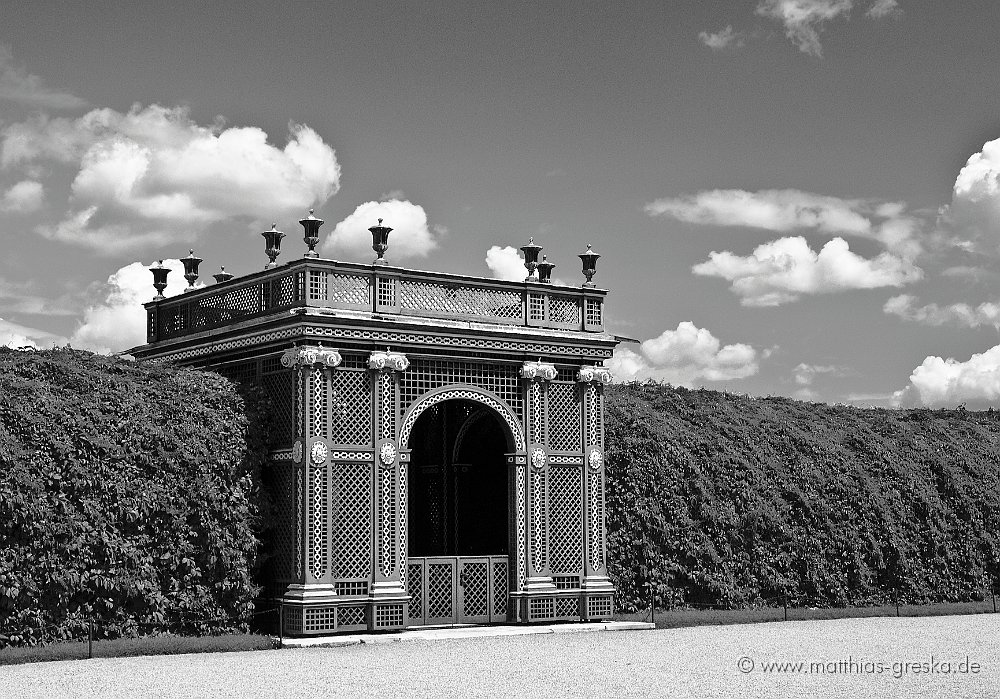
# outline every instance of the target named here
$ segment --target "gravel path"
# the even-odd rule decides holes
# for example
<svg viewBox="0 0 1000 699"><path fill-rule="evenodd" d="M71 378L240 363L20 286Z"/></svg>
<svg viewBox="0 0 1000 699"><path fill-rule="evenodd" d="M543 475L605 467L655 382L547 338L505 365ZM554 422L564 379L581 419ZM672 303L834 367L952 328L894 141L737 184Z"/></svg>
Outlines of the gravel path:
<svg viewBox="0 0 1000 699"><path fill-rule="evenodd" d="M62 662L0 667L0 697L89 697L98 696L189 697L221 696L232 697L511 696L554 697L688 696L841 697L1000 697L1000 616L986 614L973 616L851 619L688 628L669 630L579 633L395 643L344 647ZM765 672L765 662L807 662L803 672ZM956 667L965 659L980 666L979 672L943 674L945 661ZM901 663L930 664L934 657L936 668L902 669ZM823 674L809 673L808 662L827 663ZM884 663L884 672L875 673L875 663Z"/></svg>

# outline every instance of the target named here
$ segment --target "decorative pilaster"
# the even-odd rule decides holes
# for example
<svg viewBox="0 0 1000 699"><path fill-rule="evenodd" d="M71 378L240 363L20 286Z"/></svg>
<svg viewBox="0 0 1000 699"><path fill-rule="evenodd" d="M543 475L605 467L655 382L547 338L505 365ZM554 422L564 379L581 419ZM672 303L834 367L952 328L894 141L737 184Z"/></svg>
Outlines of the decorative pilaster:
<svg viewBox="0 0 1000 699"><path fill-rule="evenodd" d="M584 577L582 586L585 591L608 591L613 588L607 576L606 553L605 502L605 469L603 445L604 420L603 403L604 386L611 381L612 375L609 369L599 366L582 366L577 375L577 381L582 384L584 409L584 430L585 470L584 481L585 502L584 513ZM585 599L584 610L590 606Z"/></svg>
<svg viewBox="0 0 1000 699"><path fill-rule="evenodd" d="M375 513L374 521L376 562L372 595L378 597L399 597L405 595L406 555L407 532L406 511L407 464L400 457L400 446L397 441L398 391L398 374L410 367L406 355L387 350L383 352L374 352L369 356L368 367L377 374L373 382L375 395L376 454Z"/></svg>
<svg viewBox="0 0 1000 699"><path fill-rule="evenodd" d="M329 598L335 595L331 577L329 531L329 490L328 399L330 388L330 371L340 365L342 358L336 349L314 346L302 346L289 349L281 357L281 365L295 372L295 439L293 443L295 523L296 548L294 556L294 570L297 583L290 586L286 596L297 599Z"/></svg>
<svg viewBox="0 0 1000 699"><path fill-rule="evenodd" d="M526 421L528 437L527 463L522 476L525 480L527 533L528 577L522 587L522 591L554 590L549 563L548 476L549 464L546 434L547 421L546 406L548 382L557 377L557 371L553 364L539 362L525 362L519 374L525 381L525 395Z"/></svg>

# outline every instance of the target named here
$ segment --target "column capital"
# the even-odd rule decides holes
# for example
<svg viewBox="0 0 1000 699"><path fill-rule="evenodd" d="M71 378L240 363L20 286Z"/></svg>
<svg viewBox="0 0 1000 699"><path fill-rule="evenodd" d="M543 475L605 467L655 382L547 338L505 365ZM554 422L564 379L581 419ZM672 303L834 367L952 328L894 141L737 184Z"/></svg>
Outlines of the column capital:
<svg viewBox="0 0 1000 699"><path fill-rule="evenodd" d="M539 361L527 361L521 366L520 374L522 378L537 381L550 381L556 378L557 374L557 370L553 364Z"/></svg>
<svg viewBox="0 0 1000 699"><path fill-rule="evenodd" d="M287 368L294 368L313 365L319 365L332 368L339 366L342 362L342 358L338 350L331 348L315 346L297 346L284 351L280 359L281 364Z"/></svg>
<svg viewBox="0 0 1000 699"><path fill-rule="evenodd" d="M387 349L385 352L376 351L371 353L368 360L368 365L369 369L387 372L395 371L400 372L405 371L409 366L409 360L404 354L397 352L392 352Z"/></svg>
<svg viewBox="0 0 1000 699"><path fill-rule="evenodd" d="M609 384L612 380L612 373L608 368L601 366L591 366L585 365L581 366L577 374L577 381L581 383L590 383Z"/></svg>

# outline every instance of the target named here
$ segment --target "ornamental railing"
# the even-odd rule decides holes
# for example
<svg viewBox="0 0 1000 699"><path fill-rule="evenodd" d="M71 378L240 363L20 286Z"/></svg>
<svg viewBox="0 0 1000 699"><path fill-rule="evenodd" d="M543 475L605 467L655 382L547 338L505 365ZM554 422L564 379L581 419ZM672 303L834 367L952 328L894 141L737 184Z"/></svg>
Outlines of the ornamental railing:
<svg viewBox="0 0 1000 699"><path fill-rule="evenodd" d="M603 303L606 290L529 282L514 282L422 271L379 265L365 265L318 259L300 259L283 266L201 288L171 298L147 303L147 341L152 343L236 324L274 314L286 314L294 308L323 308L403 316L603 333Z"/></svg>

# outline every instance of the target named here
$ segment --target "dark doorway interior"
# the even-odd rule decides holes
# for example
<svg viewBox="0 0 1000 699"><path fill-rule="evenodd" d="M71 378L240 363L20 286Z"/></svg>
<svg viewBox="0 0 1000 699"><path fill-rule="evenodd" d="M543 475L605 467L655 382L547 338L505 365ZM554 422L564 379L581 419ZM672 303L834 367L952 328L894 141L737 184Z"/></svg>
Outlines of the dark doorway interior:
<svg viewBox="0 0 1000 699"><path fill-rule="evenodd" d="M409 475L409 555L414 557L437 556L479 556L508 554L508 480L505 460L508 444L504 425L493 410L473 401L450 399L428 409L417 420L410 436L411 460Z"/></svg>

